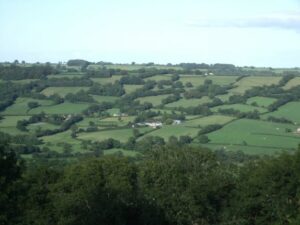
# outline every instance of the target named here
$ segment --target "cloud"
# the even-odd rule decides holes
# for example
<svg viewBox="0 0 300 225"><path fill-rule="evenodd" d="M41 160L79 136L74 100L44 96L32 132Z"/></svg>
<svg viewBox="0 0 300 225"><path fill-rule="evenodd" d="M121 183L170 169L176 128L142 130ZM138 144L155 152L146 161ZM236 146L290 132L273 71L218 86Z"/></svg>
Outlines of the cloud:
<svg viewBox="0 0 300 225"><path fill-rule="evenodd" d="M231 18L201 18L203 19L189 21L188 24L192 26L207 28L271 28L288 29L293 30L300 31L300 12L285 12L283 13L277 13L247 17Z"/></svg>

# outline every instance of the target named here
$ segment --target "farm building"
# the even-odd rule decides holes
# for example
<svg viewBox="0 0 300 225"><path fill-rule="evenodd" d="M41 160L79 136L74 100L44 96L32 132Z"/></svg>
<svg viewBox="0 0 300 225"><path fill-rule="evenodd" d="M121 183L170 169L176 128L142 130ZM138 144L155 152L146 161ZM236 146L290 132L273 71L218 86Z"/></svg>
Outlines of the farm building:
<svg viewBox="0 0 300 225"><path fill-rule="evenodd" d="M297 134L298 132L300 135L300 128L298 128L297 130Z"/></svg>
<svg viewBox="0 0 300 225"><path fill-rule="evenodd" d="M153 128L162 127L162 123L160 122L146 122L145 125L146 125Z"/></svg>
<svg viewBox="0 0 300 225"><path fill-rule="evenodd" d="M174 120L173 123L173 125L177 125L181 124L181 120Z"/></svg>

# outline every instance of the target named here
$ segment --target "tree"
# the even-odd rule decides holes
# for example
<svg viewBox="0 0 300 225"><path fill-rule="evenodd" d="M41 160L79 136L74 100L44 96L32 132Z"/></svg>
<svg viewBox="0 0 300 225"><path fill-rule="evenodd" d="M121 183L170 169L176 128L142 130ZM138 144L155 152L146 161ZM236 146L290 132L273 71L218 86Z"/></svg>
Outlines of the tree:
<svg viewBox="0 0 300 225"><path fill-rule="evenodd" d="M39 103L37 102L29 101L31 102L27 102L29 103L27 104L30 109L36 108L39 107Z"/></svg>
<svg viewBox="0 0 300 225"><path fill-rule="evenodd" d="M133 131L133 136L136 138L140 137L141 135L140 131L138 129L134 128Z"/></svg>
<svg viewBox="0 0 300 225"><path fill-rule="evenodd" d="M0 224L4 224L8 225L15 223L13 222L20 214L18 202L21 193L19 193L18 188L17 182L21 177L23 166L22 161L18 160L16 154L9 145L7 141L5 141L0 143Z"/></svg>
<svg viewBox="0 0 300 225"><path fill-rule="evenodd" d="M134 164L130 164L125 158L106 157L101 159L92 159L78 163L67 168L63 178L55 185L53 196L55 208L55 224L68 225L79 225L83 224L87 225L102 224L120 225L123 224L138 224L133 220L137 220L138 216L136 215L139 210L136 206L136 195L135 188L137 183L136 176L136 168Z"/></svg>
<svg viewBox="0 0 300 225"><path fill-rule="evenodd" d="M211 152L204 149L194 149L185 147L181 148L176 148L159 148L149 154L147 159L141 166L139 176L140 186L146 199L149 203L162 211L163 215L166 219L168 223L156 223L161 224L187 225L192 224L221 224L218 213L222 206L226 205L229 197L231 193L230 189L234 182L232 178L231 172L228 168L222 167Z"/></svg>
<svg viewBox="0 0 300 225"><path fill-rule="evenodd" d="M197 137L199 138L198 139L200 143L205 144L209 142L210 141L208 137L205 135L201 135Z"/></svg>

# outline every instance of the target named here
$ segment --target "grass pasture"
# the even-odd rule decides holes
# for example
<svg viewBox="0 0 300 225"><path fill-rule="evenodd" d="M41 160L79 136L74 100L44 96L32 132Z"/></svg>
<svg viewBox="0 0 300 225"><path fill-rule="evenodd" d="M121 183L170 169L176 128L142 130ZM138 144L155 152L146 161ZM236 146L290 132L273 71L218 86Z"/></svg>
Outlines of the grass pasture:
<svg viewBox="0 0 300 225"><path fill-rule="evenodd" d="M129 157L134 157L140 154L141 153L136 152L138 151L123 150L125 149L112 148L114 149L104 150L103 153L105 155L119 154L123 154L121 155Z"/></svg>
<svg viewBox="0 0 300 225"><path fill-rule="evenodd" d="M114 83L116 81L121 79L122 75L113 75L113 76L105 78L91 78L92 81L96 83L103 84Z"/></svg>
<svg viewBox="0 0 300 225"><path fill-rule="evenodd" d="M125 143L130 137L133 137L133 129L131 128L124 128L122 129L112 129L103 131L89 132L79 133L78 135L78 139L85 140L98 141L102 141L106 139L111 138L118 140L121 142ZM153 128L146 127L142 127L144 128L139 128L140 133L144 133L149 131Z"/></svg>
<svg viewBox="0 0 300 225"><path fill-rule="evenodd" d="M291 149L285 150L287 149L278 148L263 146L244 145L242 144L223 144L210 143L206 144L202 144L202 146L208 148L212 150L218 150L222 149L228 151L235 151L233 152L241 151L247 154L252 155L274 155L283 151L287 151L289 152L293 151Z"/></svg>
<svg viewBox="0 0 300 225"><path fill-rule="evenodd" d="M193 127L204 127L208 125L217 124L223 125L224 124L228 123L236 118L233 118L235 117L220 115L212 115L210 116L209 116L193 119L187 121L183 123L184 126Z"/></svg>
<svg viewBox="0 0 300 225"><path fill-rule="evenodd" d="M228 94L218 95L215 97L218 98L223 102L227 102L229 100L230 96L234 95L231 93Z"/></svg>
<svg viewBox="0 0 300 225"><path fill-rule="evenodd" d="M286 129L288 128L292 130L296 130L296 126L287 124L275 123L268 122L264 121L245 119L241 119L232 122L225 126L221 129L214 132L208 134L208 138L212 141L209 143L226 146L236 145L243 149L242 146L249 146L261 148L270 148L270 151L283 150L287 150L296 149L299 143L299 135L292 132L287 134ZM261 154L265 154L265 152L261 152Z"/></svg>
<svg viewBox="0 0 300 225"><path fill-rule="evenodd" d="M183 98L175 102L170 103L165 105L166 108L170 108L183 107L191 107L199 105L206 103L211 102L211 99L209 97L205 96L200 99L187 99Z"/></svg>
<svg viewBox="0 0 300 225"><path fill-rule="evenodd" d="M121 117L121 119L120 121L118 117L108 117L103 119L103 118L90 117L86 117L81 121L75 124L79 127L82 128L86 128L88 127L90 122L93 122L96 126L101 127L104 129L104 127L111 126L124 126L133 121L135 117L131 116L127 116L129 117Z"/></svg>
<svg viewBox="0 0 300 225"><path fill-rule="evenodd" d="M37 130L52 130L60 127L60 126L44 122L38 122L40 123L36 123L28 125L27 128L29 131L34 132Z"/></svg>
<svg viewBox="0 0 300 225"><path fill-rule="evenodd" d="M284 90L287 90L300 85L300 77L296 77L288 81L288 83L284 86L283 87Z"/></svg>
<svg viewBox="0 0 300 225"><path fill-rule="evenodd" d="M282 117L290 120L294 122L295 123L300 124L300 102L290 102L280 107L279 108L279 109L273 112L264 115L261 117L265 119L269 116L280 118ZM300 141L299 142L300 144Z"/></svg>
<svg viewBox="0 0 300 225"><path fill-rule="evenodd" d="M182 68L178 66L174 66L158 65L148 66L141 64L114 64L112 65L104 65L108 68L116 69L129 70L136 70L144 68L149 68L166 69L171 69L182 70ZM95 66L94 64L93 66Z"/></svg>
<svg viewBox="0 0 300 225"><path fill-rule="evenodd" d="M105 96L95 95L91 95L95 101L99 102L97 103L108 102L114 102L118 100L119 99L121 98L114 96Z"/></svg>
<svg viewBox="0 0 300 225"><path fill-rule="evenodd" d="M80 152L84 151L81 146L81 141L71 137L71 131L69 130L64 132L63 132L48 136L45 136L41 138L44 142L43 146L48 147L52 150L59 152L63 152L63 150L61 146L58 146L58 144L63 143L67 143L71 145L72 145L72 150L75 152Z"/></svg>
<svg viewBox="0 0 300 225"><path fill-rule="evenodd" d="M171 80L172 75L168 74L163 74L165 75L157 75L149 77L144 79L145 81L149 80L153 80L157 82L163 80Z"/></svg>
<svg viewBox="0 0 300 225"><path fill-rule="evenodd" d="M5 117L1 120L0 121L0 130L1 132L5 132L13 135L18 134L22 134L27 133L21 131L16 128L17 122L20 120L25 120L29 119L30 116L3 116Z"/></svg>
<svg viewBox="0 0 300 225"><path fill-rule="evenodd" d="M149 133L144 136L158 136L165 139L166 142L170 136L174 136L179 137L185 135L187 135L191 137L195 137L200 129L196 128L187 127L182 124L178 125L164 125L162 128L156 129Z"/></svg>
<svg viewBox="0 0 300 225"><path fill-rule="evenodd" d="M124 85L125 93L128 94L129 94L137 90L138 89L142 88L144 86L142 85L131 85L127 84L129 85Z"/></svg>
<svg viewBox="0 0 300 225"><path fill-rule="evenodd" d="M85 91L89 90L89 87L49 87L45 89L41 92L41 93L47 96L54 95L52 94L57 94L63 97L67 95L69 93L76 93L80 91L80 90L84 90Z"/></svg>
<svg viewBox="0 0 300 225"><path fill-rule="evenodd" d="M74 114L81 113L84 109L88 108L89 104L85 103L77 103L63 102L65 103L49 106L43 106L35 108L29 111L29 114L37 114L43 112L47 114Z"/></svg>
<svg viewBox="0 0 300 225"><path fill-rule="evenodd" d="M13 83L22 84L28 84L32 82L39 80L37 79L24 79L20 80L12 80Z"/></svg>
<svg viewBox="0 0 300 225"><path fill-rule="evenodd" d="M85 75L83 74L85 73L77 72L66 72L64 73L56 74L48 75L47 77L48 79L57 78L80 78Z"/></svg>
<svg viewBox="0 0 300 225"><path fill-rule="evenodd" d="M252 105L250 104L257 103L258 106L263 107L267 107L273 103L276 102L277 99L268 97L251 97L253 98L249 98L247 101L247 104Z"/></svg>
<svg viewBox="0 0 300 225"><path fill-rule="evenodd" d="M149 102L153 104L153 106L157 106L161 104L162 99L166 98L166 97L170 96L170 94L166 94L164 95L150 96L137 98L136 100L138 100L142 103L147 102Z"/></svg>
<svg viewBox="0 0 300 225"><path fill-rule="evenodd" d="M265 86L263 85L269 86L273 84L278 84L278 83L281 79L281 77L263 76L250 76L242 79L235 83L235 84L237 87L230 90L229 91L230 93L235 94L244 94L246 90L248 90L252 88L252 87L256 87Z"/></svg>
<svg viewBox="0 0 300 225"><path fill-rule="evenodd" d="M230 109L239 110L241 112L251 112L256 110L260 113L264 113L267 112L267 109L261 107L257 107L244 104L231 104L229 105L222 105L211 108L212 111L214 112L218 112L219 109Z"/></svg>
<svg viewBox="0 0 300 225"><path fill-rule="evenodd" d="M44 107L50 107L53 103L52 101L48 100L43 100L28 98L18 97L20 98L17 98L14 104L6 108L1 114L6 115L25 115L29 113L31 111L27 104L30 102L38 102L41 106L37 108Z"/></svg>
<svg viewBox="0 0 300 225"><path fill-rule="evenodd" d="M222 85L228 85L235 82L237 76L208 76L190 75L181 75L179 81L181 81L184 85L189 82L193 84L194 87L204 84L205 79L206 80L212 80L213 84Z"/></svg>

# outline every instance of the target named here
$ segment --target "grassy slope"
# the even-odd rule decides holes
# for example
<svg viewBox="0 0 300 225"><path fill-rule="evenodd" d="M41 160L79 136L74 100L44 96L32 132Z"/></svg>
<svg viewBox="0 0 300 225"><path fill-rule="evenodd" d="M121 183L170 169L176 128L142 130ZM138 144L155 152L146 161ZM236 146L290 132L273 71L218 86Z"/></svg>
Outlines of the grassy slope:
<svg viewBox="0 0 300 225"><path fill-rule="evenodd" d="M207 135L211 141L211 143L225 146L238 145L243 149L244 141L246 142L248 146L256 147L261 148L269 148L274 151L277 149L296 149L298 145L299 141L299 135L292 132L287 134L286 127L295 131L296 127L292 125L267 122L257 120L241 119L232 122L227 125L221 129L211 133Z"/></svg>

